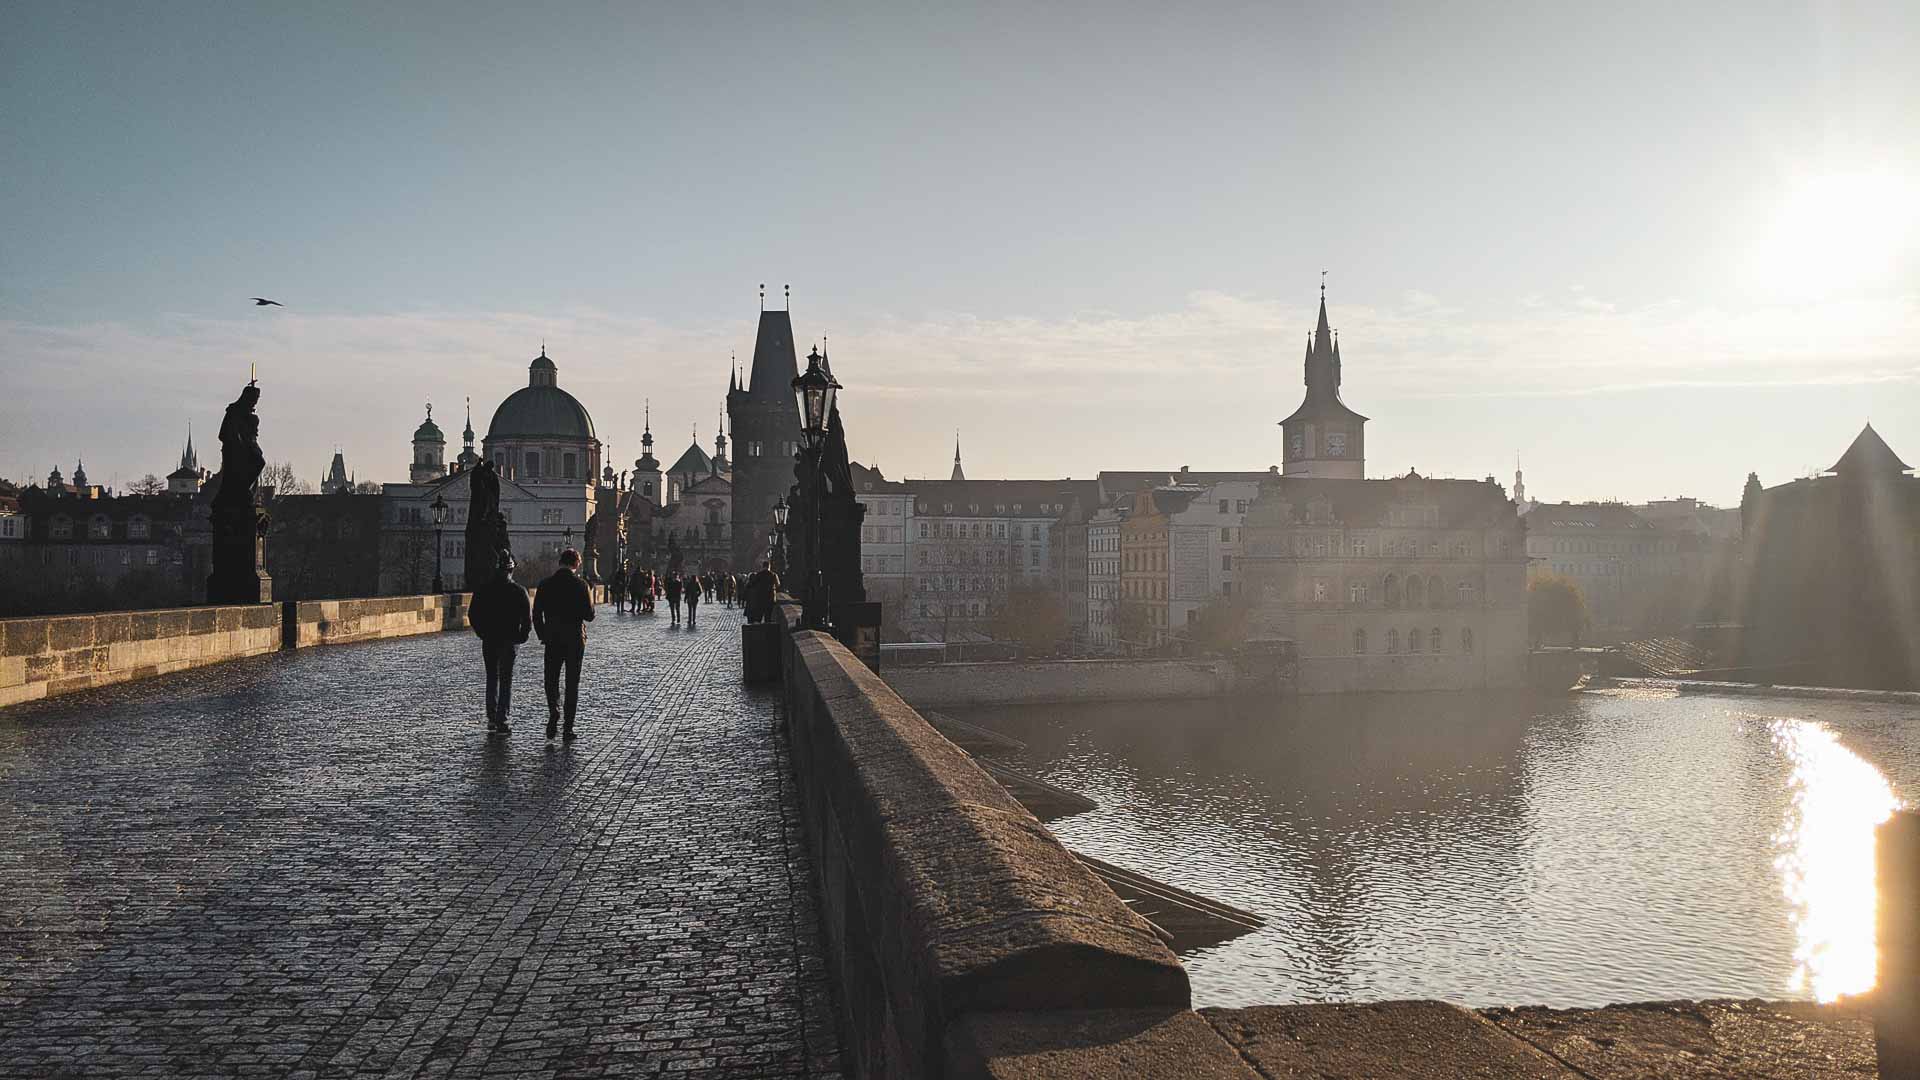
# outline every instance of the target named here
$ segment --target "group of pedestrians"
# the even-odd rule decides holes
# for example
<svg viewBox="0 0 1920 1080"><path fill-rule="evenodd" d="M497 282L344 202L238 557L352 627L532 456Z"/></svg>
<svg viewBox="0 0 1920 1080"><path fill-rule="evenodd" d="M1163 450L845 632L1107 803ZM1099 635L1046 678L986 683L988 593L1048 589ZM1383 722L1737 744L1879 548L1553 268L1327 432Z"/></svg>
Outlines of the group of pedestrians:
<svg viewBox="0 0 1920 1080"><path fill-rule="evenodd" d="M578 575L580 554L569 547L559 554L559 569L538 584L533 598L511 577L516 565L510 553L503 552L494 578L476 588L468 609L469 624L481 641L486 680L486 710L490 733L504 736L512 730L507 722L517 650L532 634L545 648L545 687L548 712L546 739L574 740L578 695L585 644L585 623L595 620L595 609L589 584ZM778 579L768 564L743 580L732 574L659 574L643 569L629 576L624 567L617 570L607 585L618 610L624 613L631 602L635 613L652 613L655 596L665 595L676 626L685 603L687 627L692 629L701 602L718 600L730 608L741 602L749 622L771 619Z"/></svg>
<svg viewBox="0 0 1920 1080"><path fill-rule="evenodd" d="M662 574L642 568L630 574L623 567L616 570L608 582L609 592L618 612L625 613L629 606L635 614L653 614L656 598L664 598L670 610L671 625L679 626L684 605L687 627L695 628L699 604L718 602L731 609L739 601L744 587L740 578L732 573L682 574L672 571Z"/></svg>

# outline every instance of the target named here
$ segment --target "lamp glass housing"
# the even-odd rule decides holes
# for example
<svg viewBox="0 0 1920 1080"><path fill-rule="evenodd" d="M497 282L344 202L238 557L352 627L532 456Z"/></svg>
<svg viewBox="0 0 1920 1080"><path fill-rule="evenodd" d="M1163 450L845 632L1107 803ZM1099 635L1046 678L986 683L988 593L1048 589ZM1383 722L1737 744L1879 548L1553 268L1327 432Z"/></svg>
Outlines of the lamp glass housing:
<svg viewBox="0 0 1920 1080"><path fill-rule="evenodd" d="M772 509L775 524L783 529L787 524L790 508L782 496L777 500Z"/></svg>
<svg viewBox="0 0 1920 1080"><path fill-rule="evenodd" d="M436 496L434 501L430 506L435 526L443 525L448 506L443 497Z"/></svg>

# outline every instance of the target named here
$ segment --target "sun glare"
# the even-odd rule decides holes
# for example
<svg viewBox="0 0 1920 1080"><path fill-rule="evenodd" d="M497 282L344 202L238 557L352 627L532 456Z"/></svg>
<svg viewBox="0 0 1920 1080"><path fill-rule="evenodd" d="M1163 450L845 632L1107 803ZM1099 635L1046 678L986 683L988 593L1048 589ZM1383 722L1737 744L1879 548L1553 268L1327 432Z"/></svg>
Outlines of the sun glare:
<svg viewBox="0 0 1920 1080"><path fill-rule="evenodd" d="M1791 763L1792 806L1776 841L1781 850L1776 862L1786 896L1795 911L1796 967L1789 989L1825 1002L1872 989L1876 975L1875 928L1875 829L1900 806L1883 774L1842 744L1830 727L1803 719L1771 719L1773 741Z"/></svg>
<svg viewBox="0 0 1920 1080"><path fill-rule="evenodd" d="M1769 291L1821 295L1887 283L1914 254L1915 241L1920 240L1920 184L1890 172L1830 173L1807 177L1790 186L1775 205L1770 218L1757 223L1756 245L1749 269L1756 285Z"/></svg>

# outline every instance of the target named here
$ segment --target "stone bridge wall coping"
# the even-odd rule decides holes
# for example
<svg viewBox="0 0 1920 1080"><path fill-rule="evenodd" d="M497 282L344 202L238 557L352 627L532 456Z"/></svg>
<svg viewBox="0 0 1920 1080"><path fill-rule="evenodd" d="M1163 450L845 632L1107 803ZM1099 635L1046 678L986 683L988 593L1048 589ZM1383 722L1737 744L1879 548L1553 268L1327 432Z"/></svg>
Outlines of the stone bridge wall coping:
<svg viewBox="0 0 1920 1080"><path fill-rule="evenodd" d="M831 965L840 987L850 1056L860 1077L943 1076L948 1030L963 1016L1093 1009L1187 1010L1190 999L1186 971L1153 931L966 754L943 737L840 643L822 632L801 631L787 637L784 674L793 762L819 880Z"/></svg>
<svg viewBox="0 0 1920 1080"><path fill-rule="evenodd" d="M129 611L0 620L0 707L76 691L291 648L352 643L466 628L470 593L433 594ZM605 603L604 585L592 585L595 603Z"/></svg>

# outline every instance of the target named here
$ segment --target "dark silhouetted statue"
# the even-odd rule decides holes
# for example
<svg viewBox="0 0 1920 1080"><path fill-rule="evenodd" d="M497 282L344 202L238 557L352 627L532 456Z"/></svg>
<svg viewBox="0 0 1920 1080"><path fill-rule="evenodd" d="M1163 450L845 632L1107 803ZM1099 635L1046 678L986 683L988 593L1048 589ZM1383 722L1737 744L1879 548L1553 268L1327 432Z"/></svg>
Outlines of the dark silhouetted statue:
<svg viewBox="0 0 1920 1080"><path fill-rule="evenodd" d="M219 432L221 448L221 467L210 510L213 537L212 570L207 583L207 602L211 604L265 603L272 600L271 579L264 570L264 539L269 522L267 513L255 506L258 482L267 462L259 444L259 419L255 411L261 392L252 380L226 409Z"/></svg>
<svg viewBox="0 0 1920 1080"><path fill-rule="evenodd" d="M501 493L499 473L492 460L483 460L471 470L469 512L465 535L466 559L464 585L467 590L473 590L491 580L497 574L501 555L509 551L510 545L504 516L500 510Z"/></svg>

